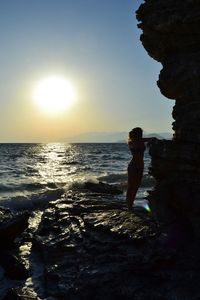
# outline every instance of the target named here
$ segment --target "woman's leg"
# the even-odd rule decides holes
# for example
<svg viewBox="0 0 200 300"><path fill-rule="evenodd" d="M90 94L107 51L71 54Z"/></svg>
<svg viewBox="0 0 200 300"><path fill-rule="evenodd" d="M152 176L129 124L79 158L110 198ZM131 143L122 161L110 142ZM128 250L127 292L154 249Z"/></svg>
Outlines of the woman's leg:
<svg viewBox="0 0 200 300"><path fill-rule="evenodd" d="M128 210L132 210L133 205L138 189L141 183L143 172L143 170L128 170L128 180L127 197L127 202Z"/></svg>

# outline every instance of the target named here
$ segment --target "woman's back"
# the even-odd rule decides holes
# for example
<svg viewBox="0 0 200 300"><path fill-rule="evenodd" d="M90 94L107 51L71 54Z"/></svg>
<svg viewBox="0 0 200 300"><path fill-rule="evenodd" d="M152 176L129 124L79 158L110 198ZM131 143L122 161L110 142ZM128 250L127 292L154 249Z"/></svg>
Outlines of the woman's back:
<svg viewBox="0 0 200 300"><path fill-rule="evenodd" d="M133 156L137 155L138 154L142 156L143 156L145 149L145 145L142 139L139 141L131 141L128 143L129 147L130 150Z"/></svg>

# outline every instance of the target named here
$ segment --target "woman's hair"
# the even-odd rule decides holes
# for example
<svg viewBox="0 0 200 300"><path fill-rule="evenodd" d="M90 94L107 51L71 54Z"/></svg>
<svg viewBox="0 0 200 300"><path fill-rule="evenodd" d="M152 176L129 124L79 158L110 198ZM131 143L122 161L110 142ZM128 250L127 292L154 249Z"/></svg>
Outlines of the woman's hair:
<svg viewBox="0 0 200 300"><path fill-rule="evenodd" d="M135 140L135 141L139 141L142 137L143 133L143 130L139 127L135 127L137 128L133 128L129 133L128 140L128 142L131 142Z"/></svg>

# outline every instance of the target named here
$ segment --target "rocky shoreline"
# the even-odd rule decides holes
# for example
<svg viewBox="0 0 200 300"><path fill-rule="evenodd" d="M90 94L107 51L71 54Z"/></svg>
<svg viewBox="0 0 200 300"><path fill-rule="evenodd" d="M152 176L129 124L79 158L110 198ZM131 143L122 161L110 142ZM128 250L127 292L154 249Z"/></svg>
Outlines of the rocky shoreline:
<svg viewBox="0 0 200 300"><path fill-rule="evenodd" d="M1 267L1 279L7 287L0 297L4 300L21 299L48 299L54 300L67 299L78 300L95 299L99 300L106 299L198 299L200 295L198 287L200 261L198 257L199 246L194 243L188 236L182 235L174 228L170 232L156 222L152 215L144 209L137 209L132 213L127 212L125 202L119 201L117 195L113 195L113 187L106 187L106 193L94 192L94 185L91 190L86 189L81 191L70 190L57 200L50 201L47 207L41 212L14 214L8 210L1 209L1 217L4 216L4 229L13 218L22 221L15 224L15 231L19 224L23 223L22 230L17 230L17 235L12 235L12 242L1 244L1 254L6 248L6 255L2 254L0 263ZM6 256L11 266L5 266ZM16 270L10 271L13 265L17 265Z"/></svg>

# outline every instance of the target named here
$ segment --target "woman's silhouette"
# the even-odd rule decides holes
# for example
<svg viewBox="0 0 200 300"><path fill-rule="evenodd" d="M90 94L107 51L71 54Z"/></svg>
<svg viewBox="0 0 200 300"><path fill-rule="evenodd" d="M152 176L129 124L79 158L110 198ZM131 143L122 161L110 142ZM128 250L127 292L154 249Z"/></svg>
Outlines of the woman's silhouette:
<svg viewBox="0 0 200 300"><path fill-rule="evenodd" d="M149 141L153 138L143 138L143 132L141 128L140 127L136 127L129 132L128 143L128 145L133 157L128 165L128 178L127 199L126 197L127 201L128 210L131 211L133 206L137 191L141 183L142 177L143 176L144 162L143 158L145 149L145 145L144 143Z"/></svg>

